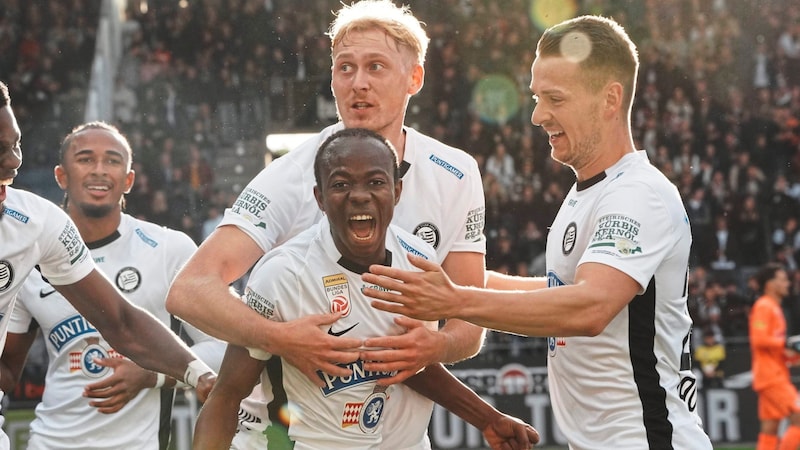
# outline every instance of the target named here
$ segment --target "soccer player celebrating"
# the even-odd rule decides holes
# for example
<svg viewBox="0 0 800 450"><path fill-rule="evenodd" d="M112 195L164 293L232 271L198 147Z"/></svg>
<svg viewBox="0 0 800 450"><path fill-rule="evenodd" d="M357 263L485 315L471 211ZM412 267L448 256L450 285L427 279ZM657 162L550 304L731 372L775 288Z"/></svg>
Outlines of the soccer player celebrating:
<svg viewBox="0 0 800 450"><path fill-rule="evenodd" d="M3 373L0 382L4 391L12 390L22 371L28 351L39 329L45 338L49 361L43 397L31 426L28 449L49 449L168 448L175 380L140 368L128 360L121 358L97 330L35 270L29 276L18 296L17 304L11 316L6 346L1 358ZM174 331L179 331L180 322L171 318L164 305L170 282L180 267L197 248L186 234L137 219L123 213L124 194L133 186L132 151L126 138L114 127L102 122L91 122L76 127L61 144L60 164L55 168L56 181L65 192L64 208L75 223L95 262L128 300L151 313L165 325L175 325ZM189 326L184 329L194 343L192 350L213 367L219 368L225 345Z"/></svg>
<svg viewBox="0 0 800 450"><path fill-rule="evenodd" d="M537 102L531 122L543 128L549 137L552 158L572 168L577 177L550 228L546 250L547 276L535 278L489 275L488 290L455 285L434 262L414 259L427 273L407 272L376 265L362 278L385 289L368 289L364 292L386 302L374 301L375 307L424 320L459 318L492 329L524 335L548 337L548 383L554 414L572 449L623 448L711 449L711 443L696 412L696 380L690 365L689 333L692 325L687 306L687 276L691 237L690 228L680 195L674 185L649 162L645 151L636 151L631 133L630 116L638 70L638 54L626 31L612 19L585 15L548 28L538 42L530 88Z"/></svg>
<svg viewBox="0 0 800 450"><path fill-rule="evenodd" d="M342 316L327 332L361 340L372 337L401 334L405 331L395 322L396 316L372 309L361 291L360 276L371 263L413 269L404 255L411 253L430 259L437 259L434 249L416 236L390 223L402 189L396 152L382 136L364 129L348 128L334 134L321 145L314 163L316 201L326 216L318 223L267 254L256 266L250 277L244 297L248 305L270 320L285 321L338 309ZM398 386L382 386L376 381L391 378L392 372L365 370L363 359L349 364L354 374L343 377L317 372L323 387L312 382L291 364L283 364L282 380L291 409L289 435L296 449L359 449L382 448L384 413L405 405L392 398ZM238 406L238 397L229 392L249 392L270 356L258 349L251 349L251 355L266 361L254 365L247 354L227 355L217 383L202 410L195 430L195 449L228 449L231 434L218 431L219 424L229 420ZM497 420L490 424L476 424L495 448L501 448L511 424L496 411L488 411L485 416L494 415ZM538 435L529 427L528 432L512 438L513 448L527 448L538 441ZM436 380L424 371L414 379L430 379L429 390L448 389L448 384L435 386ZM417 411L405 411L411 420L427 423L428 418ZM450 398L475 394L450 392Z"/></svg>
<svg viewBox="0 0 800 450"><path fill-rule="evenodd" d="M214 372L194 354L166 327L149 313L125 300L117 289L97 269L89 251L69 216L49 201L30 193L10 187L22 162L21 134L12 109L7 86L0 82L0 243L0 311L3 315L0 325L0 335L4 344L9 321L17 293L30 272L38 265L46 278L108 341L118 352L131 358L142 367L169 375L192 386L211 384L215 378ZM0 432L0 449L10 447L8 437Z"/></svg>

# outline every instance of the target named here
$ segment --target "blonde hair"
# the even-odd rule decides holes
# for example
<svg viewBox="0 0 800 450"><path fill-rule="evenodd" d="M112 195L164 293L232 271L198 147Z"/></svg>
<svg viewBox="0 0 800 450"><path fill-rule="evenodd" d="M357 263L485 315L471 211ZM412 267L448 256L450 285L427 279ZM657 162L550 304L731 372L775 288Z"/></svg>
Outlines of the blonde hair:
<svg viewBox="0 0 800 450"><path fill-rule="evenodd" d="M337 12L327 34L331 40L331 50L340 43L352 31L360 31L376 29L383 31L399 45L406 47L414 53L420 65L424 65L429 39L420 22L411 12L407 5L398 6L389 0L363 0L349 5L345 5Z"/></svg>

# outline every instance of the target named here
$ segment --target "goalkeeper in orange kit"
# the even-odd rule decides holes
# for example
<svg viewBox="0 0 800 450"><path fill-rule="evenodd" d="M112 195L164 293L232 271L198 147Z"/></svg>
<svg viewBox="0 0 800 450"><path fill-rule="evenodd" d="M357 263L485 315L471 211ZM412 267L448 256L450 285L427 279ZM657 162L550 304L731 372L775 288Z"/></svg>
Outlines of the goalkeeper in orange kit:
<svg viewBox="0 0 800 450"><path fill-rule="evenodd" d="M797 391L790 379L789 368L790 362L797 360L798 352L786 346L786 322L781 305L783 298L789 294L790 281L784 268L777 264L767 264L754 276L762 295L755 303L750 314L749 329L752 358L753 387L758 397L758 414L761 425L756 450L797 449L800 444L800 399ZM788 417L791 423L784 435L779 440L778 431L780 421Z"/></svg>

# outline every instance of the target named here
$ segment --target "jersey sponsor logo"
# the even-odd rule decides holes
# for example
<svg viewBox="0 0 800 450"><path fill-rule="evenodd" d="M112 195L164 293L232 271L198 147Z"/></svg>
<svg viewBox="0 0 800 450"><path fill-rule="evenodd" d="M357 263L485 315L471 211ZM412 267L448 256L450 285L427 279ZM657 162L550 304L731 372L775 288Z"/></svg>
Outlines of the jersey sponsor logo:
<svg viewBox="0 0 800 450"><path fill-rule="evenodd" d="M324 276L322 279L325 292L331 306L329 310L333 313L342 312L342 317L346 317L350 314L351 306L349 284L345 275L341 273L339 274Z"/></svg>
<svg viewBox="0 0 800 450"><path fill-rule="evenodd" d="M576 241L577 231L577 227L575 222L571 222L567 227L565 231L564 235L562 239L562 253L565 255L569 255L574 248Z"/></svg>
<svg viewBox="0 0 800 450"><path fill-rule="evenodd" d="M23 223L27 224L29 220L29 217L15 210L6 207L2 210L3 214L13 218Z"/></svg>
<svg viewBox="0 0 800 450"><path fill-rule="evenodd" d="M56 291L55 289L51 288L49 289L41 289L39 293L39 297L42 299L43 299L55 293Z"/></svg>
<svg viewBox="0 0 800 450"><path fill-rule="evenodd" d="M100 264L105 262L105 257L103 256L99 256L94 258L95 263Z"/></svg>
<svg viewBox="0 0 800 450"><path fill-rule="evenodd" d="M402 239L398 237L398 240L403 249L412 254L423 258L427 260L428 256L418 250L406 242Z"/></svg>
<svg viewBox="0 0 800 450"><path fill-rule="evenodd" d="M246 188L239 196L231 208L232 212L241 216L256 227L266 228L266 224L262 220L266 209L271 201L261 193L251 188Z"/></svg>
<svg viewBox="0 0 800 450"><path fill-rule="evenodd" d="M626 256L642 253L642 249L638 242L638 236L641 226L639 222L627 216L615 214L611 214L599 218L595 233L588 248L601 250L606 249L612 249L616 251L611 254Z"/></svg>
<svg viewBox="0 0 800 450"><path fill-rule="evenodd" d="M67 252L70 264L72 265L84 259L88 254L86 247L77 230L71 223L67 223L65 227L62 231L58 239L64 247Z"/></svg>
<svg viewBox="0 0 800 450"><path fill-rule="evenodd" d="M115 279L116 285L123 293L130 293L135 291L141 284L141 274L135 267L125 267L118 272Z"/></svg>
<svg viewBox="0 0 800 450"><path fill-rule="evenodd" d="M13 267L9 261L5 260L0 260L0 292L7 290L11 285L14 279L14 271Z"/></svg>
<svg viewBox="0 0 800 450"><path fill-rule="evenodd" d="M462 179L464 177L464 173L446 161L433 154L431 154L429 158L430 160L458 178L458 179Z"/></svg>
<svg viewBox="0 0 800 450"><path fill-rule="evenodd" d="M333 376L321 371L317 371L317 375L324 381L325 386L320 389L323 396L327 397L340 391L346 389L383 378L387 378L395 375L396 371L387 372L383 371L366 371L363 366L364 361L359 359L357 361L345 364L338 364L338 366L349 369L352 373L346 376Z"/></svg>
<svg viewBox="0 0 800 450"><path fill-rule="evenodd" d="M481 207L469 211L467 215L466 228L465 240L470 241L478 241L482 236L485 224L485 207Z"/></svg>
<svg viewBox="0 0 800 450"><path fill-rule="evenodd" d="M144 242L149 246L154 248L158 246L158 242L146 235L141 229L137 228L135 230L135 234Z"/></svg>
<svg viewBox="0 0 800 450"><path fill-rule="evenodd" d="M360 323L357 323L345 329L335 332L333 330L333 326L329 327L328 333L329 335L338 337L343 335L345 334L357 326Z"/></svg>
<svg viewBox="0 0 800 450"><path fill-rule="evenodd" d="M556 273L552 271L548 271L547 276L547 283L548 287L554 287L563 286L567 284L561 280Z"/></svg>
<svg viewBox="0 0 800 450"><path fill-rule="evenodd" d="M569 207L573 207L577 205L578 201L577 199L570 199L567 204L568 204Z"/></svg>
<svg viewBox="0 0 800 450"><path fill-rule="evenodd" d="M264 317L269 318L273 318L275 311L275 303L257 293L248 286L245 291L245 303L252 309Z"/></svg>
<svg viewBox="0 0 800 450"><path fill-rule="evenodd" d="M53 327L48 335L48 340L54 347L58 351L68 344L91 333L97 333L97 331L85 318L80 315L74 315L57 324Z"/></svg>
<svg viewBox="0 0 800 450"><path fill-rule="evenodd" d="M509 395L526 394L533 391L534 382L533 378L526 367L520 364L507 364L498 371L495 388L497 394Z"/></svg>
<svg viewBox="0 0 800 450"><path fill-rule="evenodd" d="M438 227L432 223L428 222L423 222L416 226L413 233L427 243L431 245L434 249L438 248L440 241L440 233Z"/></svg>

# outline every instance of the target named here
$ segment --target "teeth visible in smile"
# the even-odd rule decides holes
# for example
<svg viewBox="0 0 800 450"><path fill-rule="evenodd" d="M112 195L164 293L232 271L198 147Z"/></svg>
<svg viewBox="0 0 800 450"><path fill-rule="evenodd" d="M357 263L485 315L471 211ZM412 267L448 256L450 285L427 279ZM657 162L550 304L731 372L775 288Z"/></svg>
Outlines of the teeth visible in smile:
<svg viewBox="0 0 800 450"><path fill-rule="evenodd" d="M355 221L362 221L371 220L374 218L370 215L362 214L361 215L357 215L351 216L350 220Z"/></svg>
<svg viewBox="0 0 800 450"><path fill-rule="evenodd" d="M106 186L88 186L88 189L91 190L103 191L107 191L110 189Z"/></svg>
<svg viewBox="0 0 800 450"><path fill-rule="evenodd" d="M563 130L558 132L548 132L549 137L556 137L564 134Z"/></svg>
<svg viewBox="0 0 800 450"><path fill-rule="evenodd" d="M358 103L354 104L354 108L359 109L365 108L369 106L369 104L359 102L361 103Z"/></svg>

